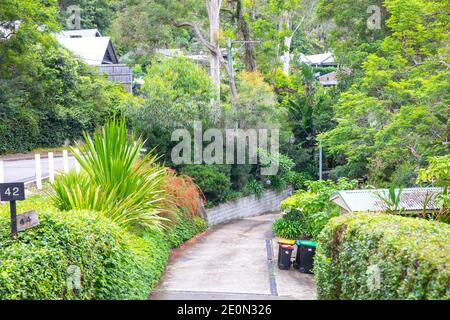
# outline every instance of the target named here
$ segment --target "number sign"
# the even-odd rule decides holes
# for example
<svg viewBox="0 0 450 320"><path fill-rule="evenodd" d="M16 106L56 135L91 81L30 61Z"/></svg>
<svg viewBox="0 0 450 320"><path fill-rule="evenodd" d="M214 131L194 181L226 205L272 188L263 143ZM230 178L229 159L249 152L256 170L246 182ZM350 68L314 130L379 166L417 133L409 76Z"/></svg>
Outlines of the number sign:
<svg viewBox="0 0 450 320"><path fill-rule="evenodd" d="M24 200L25 198L25 188L24 183L2 183L4 184L0 184L0 200L3 201L13 201Z"/></svg>

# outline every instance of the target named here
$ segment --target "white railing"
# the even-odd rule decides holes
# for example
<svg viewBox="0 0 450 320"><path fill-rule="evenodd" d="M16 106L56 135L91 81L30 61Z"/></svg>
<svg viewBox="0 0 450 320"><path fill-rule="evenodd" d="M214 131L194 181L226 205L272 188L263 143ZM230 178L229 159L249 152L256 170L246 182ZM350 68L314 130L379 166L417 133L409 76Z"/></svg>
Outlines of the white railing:
<svg viewBox="0 0 450 320"><path fill-rule="evenodd" d="M42 189L42 181L46 179L53 183L55 179L55 175L62 172L67 173L70 169L74 169L79 173L81 169L79 164L71 154L70 156L67 150L62 150L62 156L57 156L52 152L48 152L47 157L41 157L41 154L34 154L34 160L32 156L25 159L9 160L0 160L0 183L9 182L24 182L27 184L35 183L37 189ZM80 154L79 150L75 148L74 150L76 154ZM148 151L145 149L141 149L142 154Z"/></svg>
<svg viewBox="0 0 450 320"><path fill-rule="evenodd" d="M61 172L67 173L71 168L75 168L79 173L80 167L77 161L64 149L62 156L56 157L53 152L48 152L47 157L41 157L41 154L35 154L34 158L28 157L24 159L10 160L0 160L0 183L9 182L25 182L26 184L35 183L37 189L42 189L42 184L43 180L47 179L51 182L54 182L55 175ZM55 164L55 158L59 161L59 166Z"/></svg>

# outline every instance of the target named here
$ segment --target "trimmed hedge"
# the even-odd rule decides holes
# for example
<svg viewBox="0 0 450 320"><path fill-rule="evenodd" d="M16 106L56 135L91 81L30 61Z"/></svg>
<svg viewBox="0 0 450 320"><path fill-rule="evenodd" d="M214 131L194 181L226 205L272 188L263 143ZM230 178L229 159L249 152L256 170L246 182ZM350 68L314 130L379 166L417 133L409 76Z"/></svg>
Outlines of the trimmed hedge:
<svg viewBox="0 0 450 320"><path fill-rule="evenodd" d="M319 236L314 268L318 297L322 299L450 299L450 226L446 224L420 219L381 214L369 214L361 213L346 215L334 218L326 226Z"/></svg>
<svg viewBox="0 0 450 320"><path fill-rule="evenodd" d="M19 234L15 241L10 238L10 229L7 205L0 206L0 300L13 299L146 299L154 286L157 284L167 262L170 248L193 236L206 226L188 228L175 226L173 230L180 228L185 232L172 231L142 230L141 236L125 231L100 214L89 212L59 212L41 197L32 197L19 204L19 212L35 208L39 215L40 225ZM67 282L70 277L72 265L80 270L81 290L69 290ZM180 226L192 224L199 226L200 222L187 222L185 218L180 220Z"/></svg>

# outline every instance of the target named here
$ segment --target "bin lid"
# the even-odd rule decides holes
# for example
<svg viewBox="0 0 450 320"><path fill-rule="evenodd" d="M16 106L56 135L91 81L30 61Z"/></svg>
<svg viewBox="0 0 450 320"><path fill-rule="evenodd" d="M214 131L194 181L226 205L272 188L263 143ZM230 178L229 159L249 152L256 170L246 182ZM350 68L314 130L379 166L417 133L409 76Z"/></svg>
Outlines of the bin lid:
<svg viewBox="0 0 450 320"><path fill-rule="evenodd" d="M315 241L307 240L297 240L296 243L298 245L312 246L315 247L317 246L317 243Z"/></svg>
<svg viewBox="0 0 450 320"><path fill-rule="evenodd" d="M284 244L293 245L295 244L295 240L293 240L281 238L281 239L278 240L279 245L280 244Z"/></svg>

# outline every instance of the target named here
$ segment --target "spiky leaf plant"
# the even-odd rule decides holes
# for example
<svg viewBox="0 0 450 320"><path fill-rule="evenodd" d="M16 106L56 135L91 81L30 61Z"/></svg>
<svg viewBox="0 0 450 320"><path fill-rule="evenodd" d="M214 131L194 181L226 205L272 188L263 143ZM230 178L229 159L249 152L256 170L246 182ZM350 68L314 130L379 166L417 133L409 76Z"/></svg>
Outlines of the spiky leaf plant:
<svg viewBox="0 0 450 320"><path fill-rule="evenodd" d="M164 169L156 164L157 157L149 153L143 159L139 159L140 152L143 145L141 138L135 139L133 134L129 135L126 128L125 121L114 118L107 123L100 132L94 133L92 137L84 132L85 145L76 145L82 151L78 154L72 150L73 155L80 165L81 173L72 172L58 177L53 185L55 193L51 196L56 206L62 210L77 209L88 209L102 212L113 221L124 227L132 227L137 225L153 227L159 227L163 219L160 214L162 202L164 198L162 183L166 173Z"/></svg>

